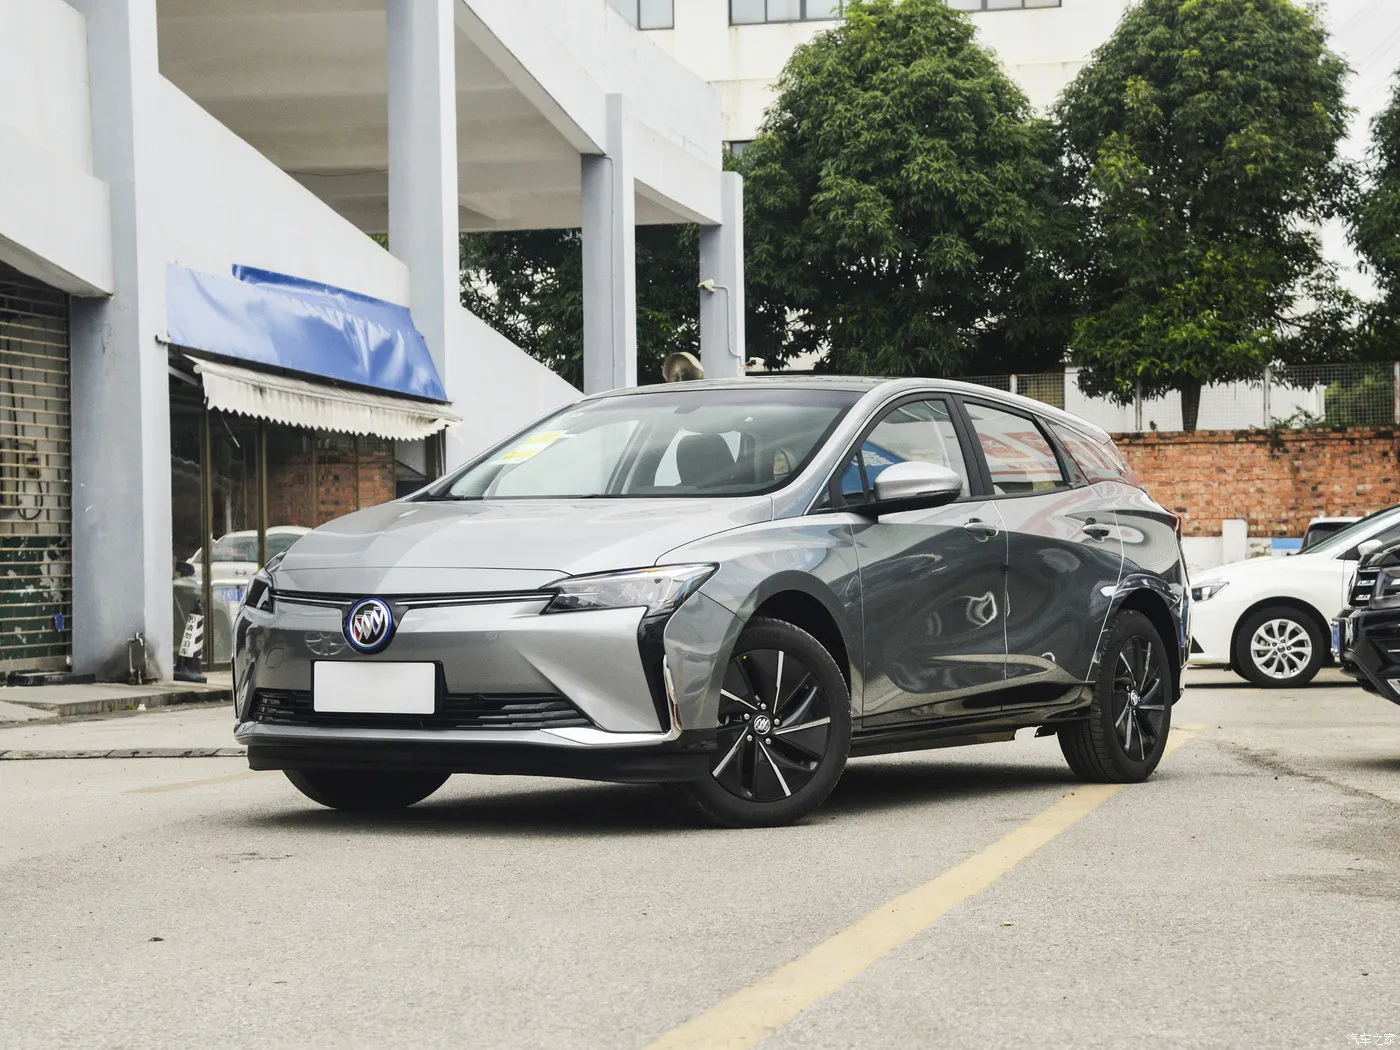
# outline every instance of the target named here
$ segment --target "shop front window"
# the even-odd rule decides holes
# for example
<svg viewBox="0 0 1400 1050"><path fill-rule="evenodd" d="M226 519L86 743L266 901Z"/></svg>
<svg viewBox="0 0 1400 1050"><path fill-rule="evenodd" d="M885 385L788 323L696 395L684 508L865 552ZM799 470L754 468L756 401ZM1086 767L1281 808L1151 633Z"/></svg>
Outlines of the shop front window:
<svg viewBox="0 0 1400 1050"><path fill-rule="evenodd" d="M197 376L178 369L171 379L172 547L175 635L178 655L177 672L227 668L232 656L233 624L253 576L263 564L287 550L312 528L354 511L395 499L401 465L396 463L394 443L381 438L313 430L260 421L205 407Z"/></svg>

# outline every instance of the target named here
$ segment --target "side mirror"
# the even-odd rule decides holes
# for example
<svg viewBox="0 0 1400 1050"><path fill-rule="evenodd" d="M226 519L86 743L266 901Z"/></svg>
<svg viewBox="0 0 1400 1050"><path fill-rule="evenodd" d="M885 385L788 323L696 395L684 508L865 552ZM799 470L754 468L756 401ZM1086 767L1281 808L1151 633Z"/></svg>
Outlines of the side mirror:
<svg viewBox="0 0 1400 1050"><path fill-rule="evenodd" d="M1361 542L1356 548L1357 560L1363 560L1371 554L1378 550L1384 545L1382 541L1377 539L1373 539Z"/></svg>
<svg viewBox="0 0 1400 1050"><path fill-rule="evenodd" d="M877 514L934 508L953 502L963 494L963 481L957 473L944 466L918 461L908 461L886 467L876 478L874 484L874 502L861 509Z"/></svg>

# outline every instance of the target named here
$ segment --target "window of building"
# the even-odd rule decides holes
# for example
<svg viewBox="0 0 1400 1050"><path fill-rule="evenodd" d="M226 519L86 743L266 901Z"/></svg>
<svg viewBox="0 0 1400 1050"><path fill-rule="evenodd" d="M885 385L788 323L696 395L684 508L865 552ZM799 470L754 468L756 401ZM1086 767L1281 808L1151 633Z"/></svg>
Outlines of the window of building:
<svg viewBox="0 0 1400 1050"><path fill-rule="evenodd" d="M610 5L621 14L633 27L644 30L670 29L674 28L674 0L609 0Z"/></svg>
<svg viewBox="0 0 1400 1050"><path fill-rule="evenodd" d="M948 5L956 10L975 11L1016 10L1039 8L1052 8L1061 6L1061 0L947 0Z"/></svg>
<svg viewBox="0 0 1400 1050"><path fill-rule="evenodd" d="M737 25L839 19L844 15L844 0L730 0L730 25Z"/></svg>
<svg viewBox="0 0 1400 1050"><path fill-rule="evenodd" d="M752 140L732 140L725 144L730 155L735 158L739 158L750 144Z"/></svg>

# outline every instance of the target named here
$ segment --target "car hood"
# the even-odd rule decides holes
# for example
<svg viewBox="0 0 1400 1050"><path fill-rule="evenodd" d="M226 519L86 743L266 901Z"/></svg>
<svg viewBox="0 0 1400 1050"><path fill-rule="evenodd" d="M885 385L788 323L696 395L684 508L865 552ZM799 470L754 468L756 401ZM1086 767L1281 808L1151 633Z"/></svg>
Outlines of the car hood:
<svg viewBox="0 0 1400 1050"><path fill-rule="evenodd" d="M290 549L275 573L279 590L354 593L478 592L538 588L564 576L651 565L670 550L703 537L772 518L772 502L767 496L736 499L630 499L394 502L347 515L306 534Z"/></svg>
<svg viewBox="0 0 1400 1050"><path fill-rule="evenodd" d="M1316 555L1305 552L1284 558L1262 556L1228 564L1199 572L1190 580L1193 586L1216 580L1232 582L1261 579L1269 576L1286 577L1291 572L1332 560L1332 554Z"/></svg>

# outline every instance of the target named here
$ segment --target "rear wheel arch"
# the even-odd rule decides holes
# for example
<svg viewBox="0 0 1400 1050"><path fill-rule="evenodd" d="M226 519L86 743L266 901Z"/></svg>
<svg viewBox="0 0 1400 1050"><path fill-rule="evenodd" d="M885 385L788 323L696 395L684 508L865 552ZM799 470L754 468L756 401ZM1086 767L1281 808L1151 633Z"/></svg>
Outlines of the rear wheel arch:
<svg viewBox="0 0 1400 1050"><path fill-rule="evenodd" d="M1168 652L1170 673L1174 700L1180 697L1182 690L1182 663L1184 658L1179 641L1179 632L1175 618L1165 597L1149 589L1140 588L1130 592L1116 607L1106 623L1106 628L1118 613L1129 610L1139 612L1148 618L1159 635ZM1107 641L1106 636L1100 644Z"/></svg>

